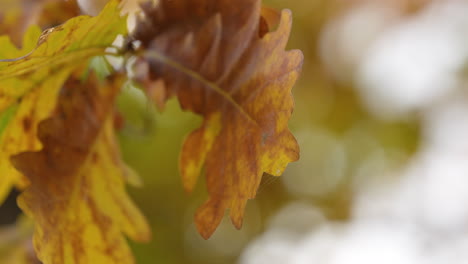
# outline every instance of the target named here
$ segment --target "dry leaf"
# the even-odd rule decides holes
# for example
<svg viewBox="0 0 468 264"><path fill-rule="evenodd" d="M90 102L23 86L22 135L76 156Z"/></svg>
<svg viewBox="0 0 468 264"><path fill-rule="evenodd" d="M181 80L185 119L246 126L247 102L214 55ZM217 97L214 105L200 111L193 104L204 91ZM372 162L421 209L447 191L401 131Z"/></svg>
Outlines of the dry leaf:
<svg viewBox="0 0 468 264"><path fill-rule="evenodd" d="M36 224L34 239L34 245L39 258L44 264L130 263L134 262L131 252L122 233L137 241L147 241L150 236L149 228L143 216L130 200L125 191L125 180L128 170L120 158L119 150L114 135L112 117L115 97L121 87L123 78L119 77L112 78L104 83L100 83L92 74L84 84L76 76L68 79L61 91L57 107L51 117L40 123L38 130L38 136L43 146L40 152L25 152L12 157L12 163L32 182L19 198L19 205L24 212L35 220Z"/></svg>
<svg viewBox="0 0 468 264"><path fill-rule="evenodd" d="M148 75L143 77L143 83L151 91L150 81L157 82L163 79L166 90L164 97L177 96L183 109L192 111L204 117L203 124L186 138L180 158L180 169L186 191L192 190L203 167L205 168L209 197L208 201L198 209L195 216L197 227L203 237L209 238L224 216L225 210L229 208L232 221L237 228L241 227L245 207L248 199L254 198L264 172L277 176L281 175L288 163L299 159L298 146L287 125L293 109L291 90L298 76L304 59L300 50L285 51L291 25L291 13L287 10L282 11L278 28L272 32L268 30L275 22L275 15L261 16L260 0L162 0L155 6L148 2L143 7L146 17L139 22L133 38L142 42L143 49L140 53L140 65L148 63Z"/></svg>

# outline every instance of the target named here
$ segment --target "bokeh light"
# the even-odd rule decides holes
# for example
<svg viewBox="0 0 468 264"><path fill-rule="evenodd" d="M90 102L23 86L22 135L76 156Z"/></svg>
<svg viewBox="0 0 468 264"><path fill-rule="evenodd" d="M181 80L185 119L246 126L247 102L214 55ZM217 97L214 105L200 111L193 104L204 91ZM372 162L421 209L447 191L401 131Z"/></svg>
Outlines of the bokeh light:
<svg viewBox="0 0 468 264"><path fill-rule="evenodd" d="M301 78L293 90L296 105L290 126L301 147L301 160L290 165L281 178L265 175L256 199L248 202L243 229L235 230L227 216L211 239L203 240L194 227L193 216L196 209L207 197L205 183L202 177L191 195L183 191L178 169L178 157L184 137L202 122L199 117L181 110L176 100L169 100L163 112L159 112L145 97L139 89L130 83L123 90L118 102L119 109L125 122L118 134L124 158L141 176L143 187L128 187L129 192L151 223L154 240L147 244L131 244L139 264L161 263L240 264L375 264L439 264L468 262L468 142L465 138L468 134L468 2L463 0L288 0L265 0L264 4L278 9L289 8L293 11L294 23L288 49L302 49L305 57ZM0 207L0 220L6 219L0 230L0 256L15 257L10 245L22 245L21 250L28 250L30 243L26 235L32 228L24 221L21 229L11 223L17 212L13 194L8 203Z"/></svg>

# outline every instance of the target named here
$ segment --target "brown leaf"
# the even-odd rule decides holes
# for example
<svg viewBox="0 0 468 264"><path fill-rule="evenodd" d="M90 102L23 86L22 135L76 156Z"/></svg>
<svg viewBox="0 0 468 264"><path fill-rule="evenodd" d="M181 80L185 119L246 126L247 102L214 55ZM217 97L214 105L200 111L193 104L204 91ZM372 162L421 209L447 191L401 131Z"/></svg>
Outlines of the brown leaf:
<svg viewBox="0 0 468 264"><path fill-rule="evenodd" d="M260 0L161 0L157 6L148 3L142 7L147 17L139 22L133 38L141 41L143 48L140 55L140 64L149 63L149 72L144 81L148 89L152 89L148 82L163 80L166 88L165 97L177 96L183 109L192 111L204 116L203 124L186 138L180 158L180 169L186 191L192 191L203 166L205 167L209 197L208 201L198 209L195 216L197 227L203 237L209 238L220 222L226 209L230 208L231 219L236 228L241 228L245 205L248 199L254 198L264 172L277 176L281 175L287 164L300 158L298 146L287 125L293 108L291 89L299 74L303 59L302 53L296 50L285 52L285 47L289 36L292 18L289 10L281 12L280 24L275 32L267 32L276 23L271 11L268 16L262 18Z"/></svg>
<svg viewBox="0 0 468 264"><path fill-rule="evenodd" d="M44 148L38 152L25 152L11 157L13 165L30 180L30 184L19 198L18 202L23 211L35 220L36 224L34 240L34 245L39 257L46 264L77 263L133 263L133 258L122 232L134 240L145 241L149 239L149 228L144 218L125 193L125 177L129 171L121 160L113 129L113 115L114 99L121 86L123 78L118 76L101 83L92 74L84 84L77 76L70 77L62 89L56 110L50 118L41 122L38 128L38 136Z"/></svg>

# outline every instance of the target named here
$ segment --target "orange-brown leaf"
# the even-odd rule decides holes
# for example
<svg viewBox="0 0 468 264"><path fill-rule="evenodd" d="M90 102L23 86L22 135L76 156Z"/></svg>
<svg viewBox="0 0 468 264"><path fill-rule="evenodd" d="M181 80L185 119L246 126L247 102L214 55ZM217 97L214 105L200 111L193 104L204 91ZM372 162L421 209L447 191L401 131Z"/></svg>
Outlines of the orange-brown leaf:
<svg viewBox="0 0 468 264"><path fill-rule="evenodd" d="M144 82L163 80L166 88L165 97L177 96L183 109L192 111L205 117L203 124L186 138L180 158L180 168L185 188L192 190L203 167L205 167L209 199L196 211L196 226L203 237L209 238L220 222L226 209L230 208L230 215L233 223L237 228L241 228L245 205L248 199L254 198L264 172L277 176L281 175L287 164L298 159L299 151L296 141L288 129L288 121L293 109L291 90L299 74L303 59L301 51L285 51L291 25L291 13L287 10L282 11L277 31L267 32L276 21L272 11L262 18L260 0L162 0L154 7L148 3L143 8L147 19L140 21L134 36L147 51L143 51L140 57L140 63L149 63L149 72Z"/></svg>
<svg viewBox="0 0 468 264"><path fill-rule="evenodd" d="M55 111L51 117L41 122L38 128L38 136L43 146L40 152L25 152L11 157L14 166L30 180L30 184L19 198L19 205L26 214L34 218L36 225L34 239L34 245L40 259L44 264L113 263L133 263L133 258L122 232L134 240L143 241L148 240L150 231L144 218L125 193L125 174L129 172L120 158L119 149L114 137L112 117L115 97L122 83L119 76L101 84L93 75L84 83L75 76L69 78L62 89Z"/></svg>

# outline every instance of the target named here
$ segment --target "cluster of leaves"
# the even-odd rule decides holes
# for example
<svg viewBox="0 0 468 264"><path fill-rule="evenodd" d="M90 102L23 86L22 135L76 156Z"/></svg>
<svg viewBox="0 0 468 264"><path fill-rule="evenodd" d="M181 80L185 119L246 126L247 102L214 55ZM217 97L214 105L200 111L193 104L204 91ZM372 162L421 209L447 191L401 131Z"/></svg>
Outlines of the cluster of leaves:
<svg viewBox="0 0 468 264"><path fill-rule="evenodd" d="M43 32L37 27L30 27L24 35L21 49L17 48L7 36L0 37L0 202L14 185L22 191L17 204L35 222L34 247L39 259L45 264L66 263L134 263L124 235L136 241L146 241L152 236L145 219L125 192L125 183L137 177L121 160L114 130L115 99L123 84L131 77L161 109L169 97L177 97L182 108L205 117L202 125L186 137L180 157L180 169L185 189L191 191L204 168L210 198L196 211L195 221L200 234L206 238L210 237L229 208L233 225L240 229L247 200L254 197L264 172L277 176L281 175L287 164L298 159L298 146L287 126L293 107L291 89L297 78L302 64L301 51L285 51L291 25L291 13L286 10L281 13L262 7L259 0L161 0L156 5L151 1L144 4L135 31L127 34L127 16L122 16L118 0L112 0L97 17L78 16ZM133 58L133 74L126 72L127 66L118 67L106 78L98 78L89 65L92 58L105 55ZM110 49L118 35L125 36L125 46ZM0 13L0 21L9 15Z"/></svg>

